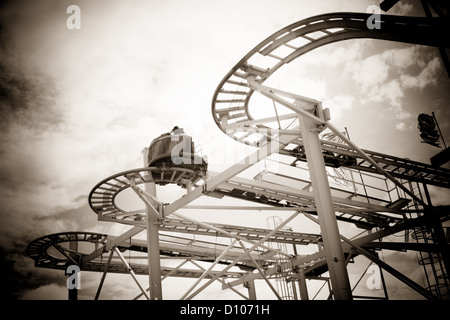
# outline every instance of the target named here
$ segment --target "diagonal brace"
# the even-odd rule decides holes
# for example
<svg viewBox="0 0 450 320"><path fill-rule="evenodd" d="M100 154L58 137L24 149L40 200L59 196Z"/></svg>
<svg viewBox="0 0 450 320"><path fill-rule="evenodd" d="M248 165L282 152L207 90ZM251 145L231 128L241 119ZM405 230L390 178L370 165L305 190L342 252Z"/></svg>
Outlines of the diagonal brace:
<svg viewBox="0 0 450 320"><path fill-rule="evenodd" d="M201 291L204 289L217 279L224 274L238 262L246 255L251 252L256 248L266 241L274 234L297 216L300 212L301 211L297 211L265 236L254 244L226 267L218 274L200 288L195 292L188 297L187 298L187 299L191 299Z"/></svg>
<svg viewBox="0 0 450 320"><path fill-rule="evenodd" d="M144 289L141 285L137 279L135 274L131 267L127 262L126 260L120 252L117 247L114 247L114 251L120 258L130 274L147 300L150 300L149 296L146 293Z"/></svg>
<svg viewBox="0 0 450 320"><path fill-rule="evenodd" d="M164 220L163 207L163 203L159 201L156 197L142 189L136 186L135 179L136 178L133 177L129 178L131 188L146 205L151 209L150 212L160 221ZM156 209L154 205L155 202L157 206L157 208Z"/></svg>
<svg viewBox="0 0 450 320"><path fill-rule="evenodd" d="M243 298L247 300L250 299L237 290L231 287L228 289L230 289L237 294ZM194 261L189 261L196 266L201 270L203 271L205 270L204 268ZM222 285L226 286L226 282L223 280L219 278L216 280L223 284Z"/></svg>
<svg viewBox="0 0 450 320"><path fill-rule="evenodd" d="M239 241L240 244L244 251L250 259L255 265L260 274L263 278L270 288L274 293L278 299L278 300L282 300L281 296L279 295L277 291L270 282L266 276L264 272L259 265L250 254L250 253L242 242L243 241Z"/></svg>
<svg viewBox="0 0 450 320"><path fill-rule="evenodd" d="M341 235L339 237L343 240L362 254L394 276L407 285L422 295L426 298L430 300L437 300L437 297L409 278L404 275L400 272L375 256L370 252L352 241ZM312 217L308 214L305 214L309 219L317 223L319 223L317 219Z"/></svg>
<svg viewBox="0 0 450 320"><path fill-rule="evenodd" d="M340 138L346 143L357 151L358 155L359 154L372 165L374 166L379 173L385 176L401 189L413 199L422 205L426 207L427 205L420 199L404 186L399 182L398 183L397 179L387 172L376 162L357 146L352 142L335 127L329 123L327 123L327 127L335 133Z"/></svg>
<svg viewBox="0 0 450 320"><path fill-rule="evenodd" d="M185 299L188 295L209 273L222 259L234 245L237 241L237 239L234 239L226 249L221 253L210 267L206 270L203 273L197 280L187 291L181 298L181 300Z"/></svg>

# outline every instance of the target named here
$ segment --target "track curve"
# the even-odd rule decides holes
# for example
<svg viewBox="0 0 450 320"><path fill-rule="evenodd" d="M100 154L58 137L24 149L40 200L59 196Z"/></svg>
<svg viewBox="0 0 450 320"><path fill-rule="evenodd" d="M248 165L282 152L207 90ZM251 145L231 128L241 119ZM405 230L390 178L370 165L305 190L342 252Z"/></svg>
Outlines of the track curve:
<svg viewBox="0 0 450 320"><path fill-rule="evenodd" d="M238 123L251 127L257 127L250 121L254 120L248 109L250 99L254 91L250 89L248 81L250 76L256 77L256 81L261 84L280 68L304 54L324 45L349 39L366 38L386 40L430 46L450 47L450 38L442 35L450 33L450 24L447 18L408 17L391 15L379 15L380 28L369 29L367 23L373 14L363 13L349 13L343 12L319 15L299 21L288 26L271 35L255 47L232 68L222 80L215 91L212 101L212 115L217 126L226 134L227 125Z"/></svg>

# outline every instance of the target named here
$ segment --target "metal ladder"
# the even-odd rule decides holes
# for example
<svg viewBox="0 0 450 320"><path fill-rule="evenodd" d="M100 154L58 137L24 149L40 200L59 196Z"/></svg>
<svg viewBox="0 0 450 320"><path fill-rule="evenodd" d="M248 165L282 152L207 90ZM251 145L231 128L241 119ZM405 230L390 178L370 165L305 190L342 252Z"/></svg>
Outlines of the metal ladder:
<svg viewBox="0 0 450 320"><path fill-rule="evenodd" d="M296 300L297 296L295 286L295 282L293 281L291 276L293 267L291 261L284 256L277 256L276 260L278 271L275 277L278 292L283 300ZM276 216L273 216L266 219L267 227L273 229L277 227L282 221L280 217ZM288 251L286 243L270 243L269 241L269 245L275 249L287 253Z"/></svg>
<svg viewBox="0 0 450 320"><path fill-rule="evenodd" d="M428 251L418 251L419 258L418 263L422 266L425 277L425 282L426 288L440 299L445 300L449 299L450 285L449 278L444 266L442 257L439 251L434 252L430 250ZM428 226L421 226L415 227L411 230L411 237L418 243L433 244L437 243L435 232L433 228ZM409 181L408 184L411 191L422 200L424 198L418 182L413 182ZM419 217L424 215L419 204L415 200L407 208L416 210L415 216ZM410 218L413 218L412 213L410 213Z"/></svg>

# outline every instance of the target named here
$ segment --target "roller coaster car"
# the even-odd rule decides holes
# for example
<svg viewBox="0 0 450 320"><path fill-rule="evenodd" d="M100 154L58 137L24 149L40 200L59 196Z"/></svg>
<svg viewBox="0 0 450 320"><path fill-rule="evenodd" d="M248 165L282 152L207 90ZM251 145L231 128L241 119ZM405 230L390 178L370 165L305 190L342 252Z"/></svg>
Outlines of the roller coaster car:
<svg viewBox="0 0 450 320"><path fill-rule="evenodd" d="M346 155L338 154L334 154L332 151L322 150L323 155L325 164L332 167L337 168L341 166L351 166L356 164L356 158ZM291 150L291 154L297 158L291 165L295 166L296 161L306 161L306 155L305 151L304 146L298 146Z"/></svg>
<svg viewBox="0 0 450 320"><path fill-rule="evenodd" d="M185 134L182 128L175 127L171 132L163 134L152 141L149 147L148 160L148 167L178 167L190 169L192 170L205 172L207 169L207 159L195 153L195 146L191 136Z"/></svg>

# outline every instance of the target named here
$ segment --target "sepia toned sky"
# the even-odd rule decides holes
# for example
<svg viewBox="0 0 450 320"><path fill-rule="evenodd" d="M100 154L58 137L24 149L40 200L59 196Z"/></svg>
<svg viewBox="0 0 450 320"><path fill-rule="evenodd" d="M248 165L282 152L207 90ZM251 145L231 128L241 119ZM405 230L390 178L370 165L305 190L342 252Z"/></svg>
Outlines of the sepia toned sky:
<svg viewBox="0 0 450 320"><path fill-rule="evenodd" d="M99 222L87 203L88 193L99 181L115 173L142 166L141 151L156 137L177 125L185 129L208 157L211 168L217 172L231 165L225 154L244 152L245 148L223 134L215 125L211 115L211 100L218 83L240 59L269 35L296 21L320 14L334 12L364 12L379 1L323 0L314 1L282 0L209 1L205 0L135 0L89 0L31 1L1 1L0 9L0 244L4 266L8 266L15 282L10 284L11 294L20 299L66 299L65 277L62 272L34 268L32 260L23 254L29 242L46 234L67 231L93 231L117 235L125 229L121 226ZM331 124L342 130L347 128L352 141L362 148L428 163L430 157L442 149L421 143L417 126L417 116L421 113L435 113L446 142L450 143L449 79L436 48L376 40L346 40L322 47L299 58L271 79L271 85L322 101L331 110ZM419 0L400 1L389 14L424 16ZM136 289L126 275L116 280L123 285L122 290L110 287L104 298L128 298L127 293ZM80 29L71 30L66 26L70 15L65 10L75 3L81 10ZM449 191L431 187L430 191L435 204L449 204ZM391 259L403 265L412 258L399 253ZM98 275L85 275L93 281L89 293L96 291ZM396 297L409 298L411 293L400 287ZM167 297L177 299L176 292L165 289ZM167 289L176 283L176 279L168 279ZM415 268L409 272L416 277L422 277Z"/></svg>

